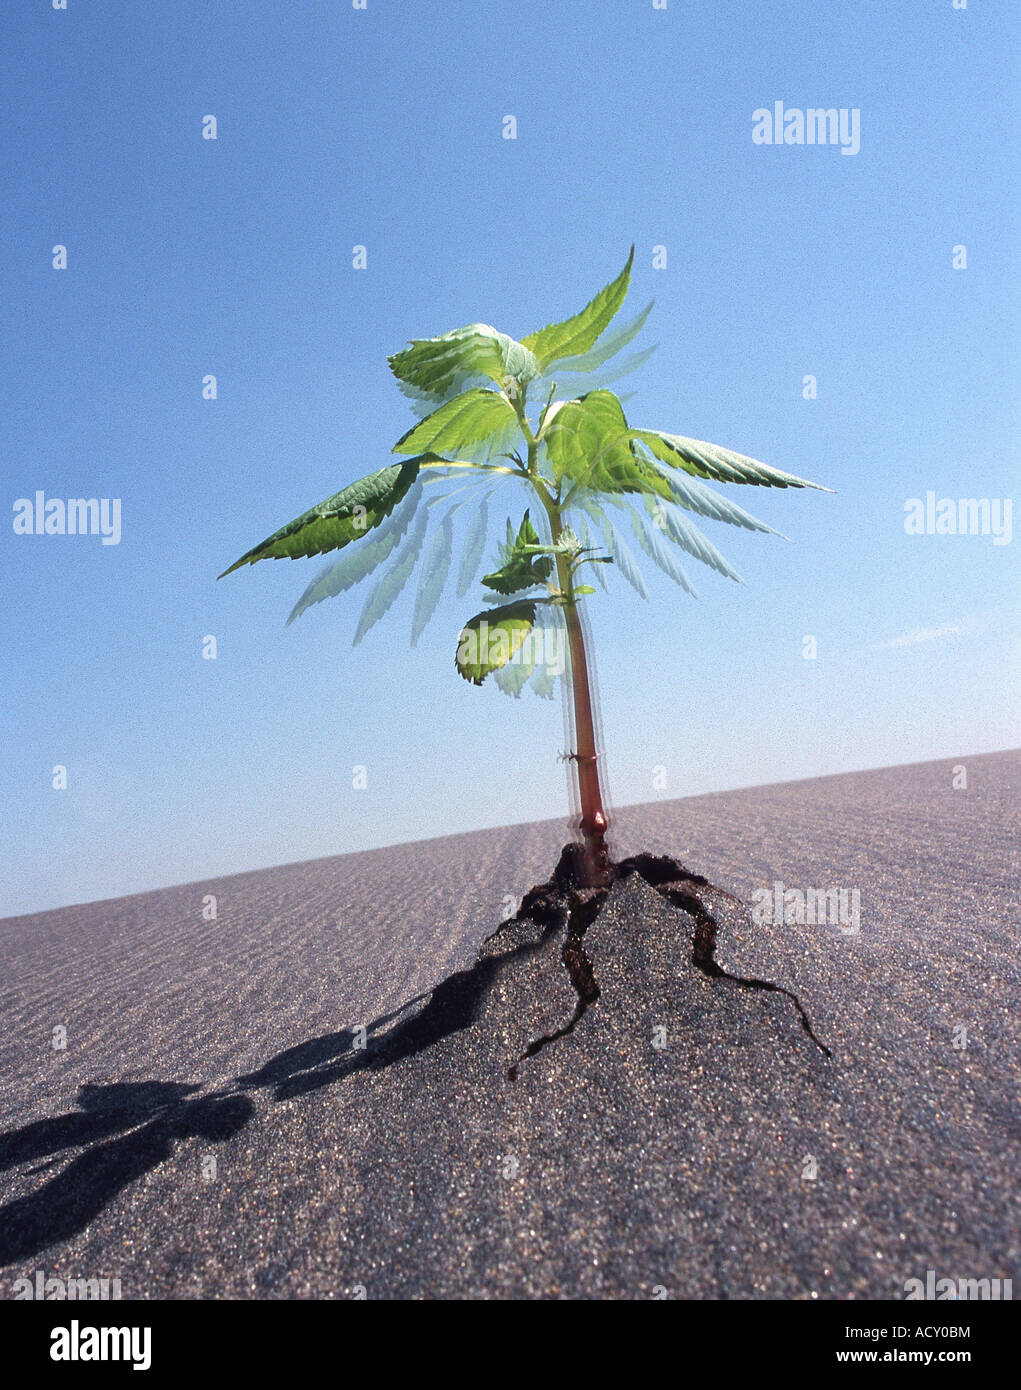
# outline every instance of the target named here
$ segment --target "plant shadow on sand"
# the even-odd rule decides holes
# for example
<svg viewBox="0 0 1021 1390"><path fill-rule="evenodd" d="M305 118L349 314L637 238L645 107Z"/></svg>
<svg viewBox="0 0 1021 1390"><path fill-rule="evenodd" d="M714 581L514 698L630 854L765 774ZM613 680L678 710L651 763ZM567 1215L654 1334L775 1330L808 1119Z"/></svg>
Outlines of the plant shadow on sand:
<svg viewBox="0 0 1021 1390"><path fill-rule="evenodd" d="M171 1157L175 1142L195 1136L219 1143L237 1134L254 1112L252 1100L241 1095L213 1095L188 1099L200 1087L172 1082L149 1081L101 1086L83 1085L78 1092L79 1110L0 1135L0 1171L74 1148L84 1149L59 1174L30 1195L11 1201L0 1209L0 1266L24 1259L83 1230L124 1188ZM30 1172L44 1171L59 1160L52 1158Z"/></svg>
<svg viewBox="0 0 1021 1390"><path fill-rule="evenodd" d="M159 1080L80 1086L75 1111L0 1134L0 1172L41 1160L28 1174L46 1172L70 1149L82 1150L59 1173L33 1192L0 1206L0 1267L28 1258L83 1231L125 1188L172 1157L176 1143L194 1137L221 1144L237 1135L257 1111L249 1092L269 1089L274 1102L286 1101L342 1081L357 1071L383 1071L472 1026L495 979L513 962L541 950L556 931L565 933L561 958L577 994L578 1003L568 1024L532 1040L506 1074L513 1081L520 1063L573 1028L600 993L582 944L585 931L597 916L610 888L587 886L579 874L576 846L566 846L553 877L526 894L517 913L492 932L475 963L364 1027L364 1040L351 1028L313 1038L277 1054L256 1071L239 1076L219 1090L198 1095L202 1085ZM636 873L694 921L692 959L706 975L725 978L746 987L783 993L794 1002L806 1031L826 1055L796 997L777 984L730 975L714 963L715 921L699 889L730 896L671 861L641 854L613 867L614 882ZM521 922L540 928L539 935L488 955L485 948Z"/></svg>

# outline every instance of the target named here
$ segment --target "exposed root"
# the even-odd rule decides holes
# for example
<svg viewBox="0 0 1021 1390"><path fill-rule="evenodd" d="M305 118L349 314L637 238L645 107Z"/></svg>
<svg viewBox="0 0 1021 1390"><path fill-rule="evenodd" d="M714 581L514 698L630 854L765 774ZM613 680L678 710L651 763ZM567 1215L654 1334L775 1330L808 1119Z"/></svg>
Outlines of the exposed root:
<svg viewBox="0 0 1021 1390"><path fill-rule="evenodd" d="M797 1010L806 1033L829 1059L832 1051L818 1039L796 994L780 985L755 978L737 976L723 969L715 960L717 921L698 890L704 889L737 905L741 901L701 876L692 874L670 857L639 854L614 864L604 857L596 866L586 848L577 844L566 845L551 879L527 892L515 917L501 924L487 940L492 940L514 921L530 920L543 927L566 926L561 958L578 999L568 1023L535 1038L508 1071L509 1080L516 1080L522 1063L553 1042L572 1032L589 1007L597 1001L601 993L592 964L583 947L584 935L600 913L613 883L637 873L644 881L693 919L692 962L709 977L726 979L742 987L780 993L789 998Z"/></svg>
<svg viewBox="0 0 1021 1390"><path fill-rule="evenodd" d="M579 891L571 894L568 912L566 937L561 956L577 996L577 1002L570 1018L566 1024L531 1041L519 1059L508 1071L508 1079L516 1081L521 1063L533 1056L545 1046L572 1031L590 1006L599 998L601 992L590 960L584 950L582 942L585 932L598 915L608 894L608 889Z"/></svg>

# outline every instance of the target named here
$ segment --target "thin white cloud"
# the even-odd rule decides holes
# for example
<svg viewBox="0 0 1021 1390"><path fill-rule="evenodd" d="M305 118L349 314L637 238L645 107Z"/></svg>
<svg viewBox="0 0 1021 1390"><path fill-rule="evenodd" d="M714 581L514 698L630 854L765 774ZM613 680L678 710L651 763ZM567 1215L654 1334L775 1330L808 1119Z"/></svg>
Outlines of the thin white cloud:
<svg viewBox="0 0 1021 1390"><path fill-rule="evenodd" d="M914 629L904 634L873 645L873 650L882 650L907 647L940 640L947 637L963 635L975 630L976 622L949 623L933 627Z"/></svg>

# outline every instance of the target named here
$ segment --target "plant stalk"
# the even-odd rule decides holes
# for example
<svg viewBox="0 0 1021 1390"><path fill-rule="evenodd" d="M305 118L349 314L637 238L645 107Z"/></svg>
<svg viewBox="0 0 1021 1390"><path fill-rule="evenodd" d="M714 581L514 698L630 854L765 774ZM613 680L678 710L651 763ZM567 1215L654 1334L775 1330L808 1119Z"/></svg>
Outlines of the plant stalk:
<svg viewBox="0 0 1021 1390"><path fill-rule="evenodd" d="M597 746L588 660L571 565L565 555L557 554L556 567L568 639L571 684L577 747L571 756L574 764L581 811L579 826L583 839L588 886L600 886L609 881L611 875L606 841L607 821L599 772L599 751ZM547 489L537 485L536 489L548 517L554 546L559 542L563 529L558 498L551 497ZM537 445L530 441L528 452L528 471L534 478L537 474Z"/></svg>

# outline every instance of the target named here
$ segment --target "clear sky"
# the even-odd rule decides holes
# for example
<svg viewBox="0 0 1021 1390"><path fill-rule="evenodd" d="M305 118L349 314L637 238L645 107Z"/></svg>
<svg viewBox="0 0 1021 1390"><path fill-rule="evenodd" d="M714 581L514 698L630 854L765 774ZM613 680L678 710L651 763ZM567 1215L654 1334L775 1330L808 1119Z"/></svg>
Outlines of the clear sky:
<svg viewBox="0 0 1021 1390"><path fill-rule="evenodd" d="M561 704L464 684L452 667L457 634L481 596L447 594L414 651L408 645L415 582L359 647L351 649L363 589L284 621L321 560L266 562L216 583L219 571L286 520L389 459L389 448L415 419L385 363L407 341L482 320L518 337L580 309L637 248L628 311L656 302L636 346L661 345L627 387L632 421L716 442L830 486L836 493L721 488L794 541L703 524L747 582L743 587L690 563L697 601L646 565L649 603L617 580L590 604L611 795L616 805L1018 745L1018 546L983 535L906 535L908 498L1010 499L1018 494L1018 107L1021 16L1013 0L847 0L668 0L523 0L510 4L396 0L142 4L33 1L5 15L6 51L17 61L4 112L2 451L6 522L0 547L4 601L2 815L5 825L0 914L13 914L378 845L566 813ZM14 534L13 505L37 493L121 499L121 540ZM755 144L753 112L777 103L860 112L860 147ZM202 399L204 375L216 374L218 399ZM505 493L494 521L522 511ZM217 140L202 139L204 116L216 115ZM52 268L54 246L67 246L67 269Z"/></svg>

